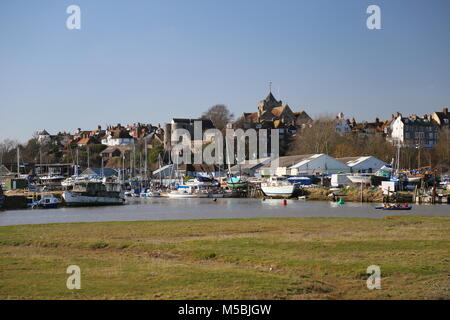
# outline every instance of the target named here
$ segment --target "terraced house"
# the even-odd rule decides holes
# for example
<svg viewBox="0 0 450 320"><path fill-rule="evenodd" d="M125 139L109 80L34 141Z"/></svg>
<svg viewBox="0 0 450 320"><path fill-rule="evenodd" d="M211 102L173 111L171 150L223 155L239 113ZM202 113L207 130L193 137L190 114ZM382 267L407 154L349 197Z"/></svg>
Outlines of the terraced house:
<svg viewBox="0 0 450 320"><path fill-rule="evenodd" d="M438 138L439 125L433 120L431 116L427 115L420 117L416 115L412 115L408 117L404 117L398 112L391 124L391 140L394 144L409 147L417 147L430 148L437 144Z"/></svg>

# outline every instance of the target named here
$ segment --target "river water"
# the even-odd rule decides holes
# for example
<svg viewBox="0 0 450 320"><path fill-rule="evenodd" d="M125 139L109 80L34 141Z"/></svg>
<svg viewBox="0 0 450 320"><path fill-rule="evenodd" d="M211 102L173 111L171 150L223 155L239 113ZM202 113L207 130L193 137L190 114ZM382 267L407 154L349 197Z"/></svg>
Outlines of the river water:
<svg viewBox="0 0 450 320"><path fill-rule="evenodd" d="M0 211L0 226L12 225L78 222L121 221L164 220L203 219L283 217L351 217L380 218L387 215L414 215L437 216L450 216L450 205L415 205L411 211L386 211L374 209L375 204L348 203L341 205L335 203L298 200L288 200L286 206L282 206L282 200L264 200L243 198L237 199L218 199L214 201L210 199L201 199L133 198L127 198L127 205L119 206L71 208L67 207L56 209L35 209Z"/></svg>

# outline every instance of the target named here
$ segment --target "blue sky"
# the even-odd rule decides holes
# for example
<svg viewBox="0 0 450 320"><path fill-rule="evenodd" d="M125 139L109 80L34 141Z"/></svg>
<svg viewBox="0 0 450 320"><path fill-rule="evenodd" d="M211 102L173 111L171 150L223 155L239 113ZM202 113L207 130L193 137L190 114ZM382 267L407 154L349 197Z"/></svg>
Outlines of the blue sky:
<svg viewBox="0 0 450 320"><path fill-rule="evenodd" d="M218 103L226 104L236 115L256 110L257 103L267 95L269 81L273 82L273 93L296 110L304 109L311 115L343 113L358 120L372 120L376 117L389 118L393 112L424 114L439 110L450 103L450 0L417 1L343 0L230 0L226 1L206 0L103 1L99 0L42 0L38 1L2 0L0 4L0 139L13 138L25 141L37 130L46 129L52 133L79 128L88 129L107 124L145 122L155 124L167 122L172 117L196 117L209 107ZM382 14L382 30L368 30L366 26L366 8L372 4L380 5ZM71 3L81 7L81 30L67 30L66 25L66 9Z"/></svg>

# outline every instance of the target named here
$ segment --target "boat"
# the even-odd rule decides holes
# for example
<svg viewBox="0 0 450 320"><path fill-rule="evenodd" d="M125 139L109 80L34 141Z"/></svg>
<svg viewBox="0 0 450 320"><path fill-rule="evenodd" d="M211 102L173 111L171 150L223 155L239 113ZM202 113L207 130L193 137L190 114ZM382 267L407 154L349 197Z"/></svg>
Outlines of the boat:
<svg viewBox="0 0 450 320"><path fill-rule="evenodd" d="M159 197L161 196L160 192L156 191L151 191L151 189L146 189L145 191L144 189L144 192L142 192L138 195L142 198L151 197Z"/></svg>
<svg viewBox="0 0 450 320"><path fill-rule="evenodd" d="M64 179L65 181L65 177L60 175L46 175L48 176L43 176L39 177L39 179L43 184L52 183L61 183Z"/></svg>
<svg viewBox="0 0 450 320"><path fill-rule="evenodd" d="M114 205L122 205L126 201L120 189L120 185L114 182L106 182L80 181L73 184L73 191L66 191L63 193L63 197L67 206L91 206Z"/></svg>
<svg viewBox="0 0 450 320"><path fill-rule="evenodd" d="M56 208L60 206L62 202L59 198L52 194L45 194L41 196L41 199L31 203L27 205L32 208L44 208L42 209Z"/></svg>
<svg viewBox="0 0 450 320"><path fill-rule="evenodd" d="M295 184L302 185L310 185L312 184L312 180L310 177L300 176L292 176L287 178L288 182Z"/></svg>
<svg viewBox="0 0 450 320"><path fill-rule="evenodd" d="M198 198L200 197L199 194L195 193L192 187L183 185L180 185L177 189L170 192L166 194L167 197L172 198Z"/></svg>
<svg viewBox="0 0 450 320"><path fill-rule="evenodd" d="M362 175L350 175L346 177L353 183L356 184L370 184L371 182L371 175L366 175L360 174Z"/></svg>
<svg viewBox="0 0 450 320"><path fill-rule="evenodd" d="M231 176L227 181L227 186L230 188L246 188L248 184L247 180L242 177L238 176L240 177Z"/></svg>
<svg viewBox="0 0 450 320"><path fill-rule="evenodd" d="M269 197L277 197L288 198L292 196L298 185L294 183L290 183L286 178L282 177L272 177L266 182L261 184L261 188L264 194Z"/></svg>
<svg viewBox="0 0 450 320"><path fill-rule="evenodd" d="M384 210L411 210L412 208L412 206L410 205L402 205L397 204L393 205L390 205L376 206L375 209Z"/></svg>
<svg viewBox="0 0 450 320"><path fill-rule="evenodd" d="M421 181L423 177L424 176L407 176L407 179L408 183L416 183Z"/></svg>

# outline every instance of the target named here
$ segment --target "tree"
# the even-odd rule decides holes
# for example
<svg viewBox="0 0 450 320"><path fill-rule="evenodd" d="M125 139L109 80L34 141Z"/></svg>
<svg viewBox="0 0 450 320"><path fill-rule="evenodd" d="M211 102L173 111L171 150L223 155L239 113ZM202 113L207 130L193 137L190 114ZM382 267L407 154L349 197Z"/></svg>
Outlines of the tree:
<svg viewBox="0 0 450 320"><path fill-rule="evenodd" d="M227 123L233 120L234 116L229 110L227 106L222 104L218 104L211 107L205 112L204 112L200 118L200 119L207 120L211 120L213 124L217 129L222 130L226 128Z"/></svg>

